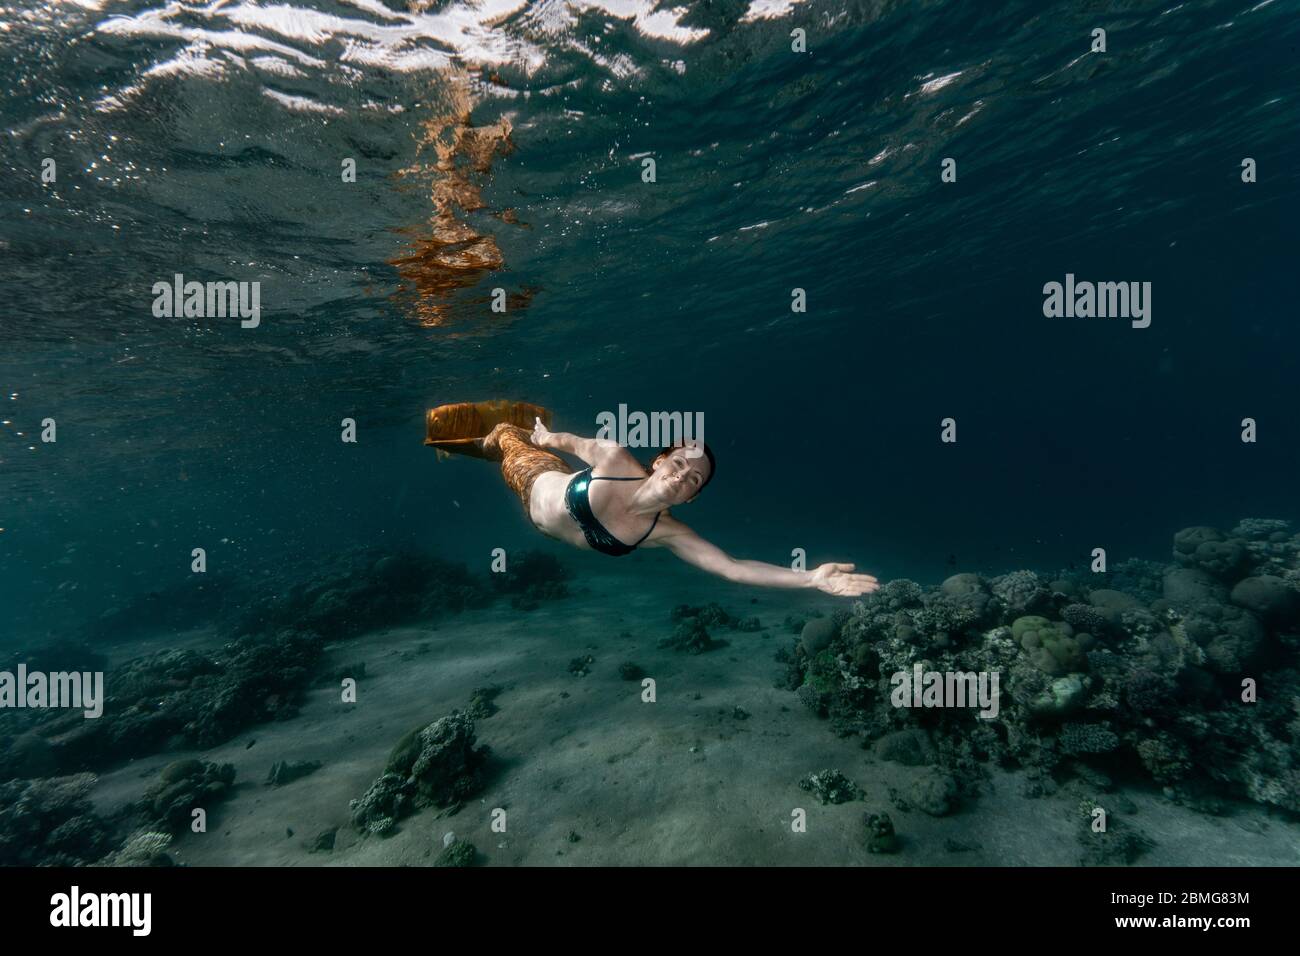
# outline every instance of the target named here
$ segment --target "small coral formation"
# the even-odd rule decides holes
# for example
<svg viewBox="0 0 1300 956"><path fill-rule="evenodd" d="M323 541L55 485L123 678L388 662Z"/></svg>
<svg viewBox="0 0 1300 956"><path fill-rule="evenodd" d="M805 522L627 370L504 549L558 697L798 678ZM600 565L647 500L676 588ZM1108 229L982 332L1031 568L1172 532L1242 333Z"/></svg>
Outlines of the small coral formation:
<svg viewBox="0 0 1300 956"><path fill-rule="evenodd" d="M351 821L358 830L382 836L390 834L396 827L397 822L412 811L414 806L410 790L401 776L387 772L380 775L361 797L350 801Z"/></svg>
<svg viewBox="0 0 1300 956"><path fill-rule="evenodd" d="M468 718L475 721L489 718L500 710L494 701L502 693L503 688L494 685L492 686L476 688L471 691L470 700L464 712Z"/></svg>
<svg viewBox="0 0 1300 956"><path fill-rule="evenodd" d="M898 852L900 847L898 838L892 821L886 813L874 814L869 813L864 816L864 842L868 852L875 854L892 854Z"/></svg>
<svg viewBox="0 0 1300 956"><path fill-rule="evenodd" d="M753 632L763 629L757 617L741 619L730 614L716 603L711 602L705 606L676 605L669 616L672 623L678 623L690 618L698 618L706 627L724 627L744 632Z"/></svg>
<svg viewBox="0 0 1300 956"><path fill-rule="evenodd" d="M161 832L180 833L190 826L194 809L208 810L227 797L235 779L235 767L231 764L220 764L193 759L175 761L163 769L154 785L147 790L138 808L142 817L151 829Z"/></svg>
<svg viewBox="0 0 1300 956"><path fill-rule="evenodd" d="M1044 587L1036 574L1027 570L1019 570L994 578L990 584L990 590L1008 612L1029 613L1042 607L1050 600L1050 592Z"/></svg>
<svg viewBox="0 0 1300 956"><path fill-rule="evenodd" d="M1062 608L1060 614L1063 622L1070 626L1071 633L1077 640L1084 635L1095 635L1104 633L1108 630L1109 621L1102 608L1082 603L1072 603Z"/></svg>
<svg viewBox="0 0 1300 956"><path fill-rule="evenodd" d="M1120 738L1103 724L1066 723L1062 726L1058 740L1062 754L1070 755L1099 754L1111 753L1120 746Z"/></svg>
<svg viewBox="0 0 1300 956"><path fill-rule="evenodd" d="M444 848L433 864L437 867L454 867L459 868L473 866L476 860L477 852L474 844L461 840L455 840Z"/></svg>
<svg viewBox="0 0 1300 956"><path fill-rule="evenodd" d="M1079 865L1106 867L1130 865L1156 844L1140 829L1110 813L1105 814L1105 829L1099 829L1097 825L1098 811L1105 811L1092 800L1084 800L1077 808L1079 819L1078 840L1083 849Z"/></svg>
<svg viewBox="0 0 1300 956"><path fill-rule="evenodd" d="M1263 620L1288 621L1294 616L1300 592L1285 579L1272 575L1263 574L1244 578L1236 583L1229 595L1232 602L1259 616Z"/></svg>
<svg viewBox="0 0 1300 956"><path fill-rule="evenodd" d="M474 722L467 716L457 712L433 722L416 732L412 738L399 742L390 756L386 771L403 775L413 788L417 806L447 806L457 803L481 787L481 769L488 751L483 747L476 748Z"/></svg>
<svg viewBox="0 0 1300 956"><path fill-rule="evenodd" d="M475 747L474 722L464 713L454 713L411 731L394 746L385 769L362 797L351 801L352 821L356 829L381 835L389 834L405 815L426 807L455 807L482 787L482 768L488 754L487 747Z"/></svg>
<svg viewBox="0 0 1300 956"><path fill-rule="evenodd" d="M142 829L134 832L126 839L122 846L101 860L98 865L116 867L161 867L174 866L175 862L166 851L173 839L170 833L146 829Z"/></svg>
<svg viewBox="0 0 1300 956"><path fill-rule="evenodd" d="M627 681L641 681L646 675L644 669L639 665L633 662L622 662L619 667L619 675L622 680Z"/></svg>
<svg viewBox="0 0 1300 956"><path fill-rule="evenodd" d="M1012 636L1027 654L1029 663L1050 676L1059 676L1087 669L1084 653L1089 645L1075 639L1072 626L1067 621L1053 622L1036 614L1017 618L1011 623Z"/></svg>
<svg viewBox="0 0 1300 956"><path fill-rule="evenodd" d="M1246 567L1249 557L1245 539L1226 536L1218 530L1210 527L1192 527L1181 530L1175 535L1173 545L1173 558L1184 567L1195 568L1221 579L1231 578Z"/></svg>
<svg viewBox="0 0 1300 956"><path fill-rule="evenodd" d="M657 647L683 651L693 654L702 653L726 646L728 641L711 636L710 629L726 628L744 632L761 631L761 624L756 617L742 619L732 616L716 603L710 603L704 606L677 605L671 612L670 621L675 625L674 634L659 641Z"/></svg>
<svg viewBox="0 0 1300 956"><path fill-rule="evenodd" d="M702 618L690 617L677 624L672 635L657 642L657 647L664 649L671 649L693 654L700 654L726 646L728 641L713 638Z"/></svg>
<svg viewBox="0 0 1300 956"><path fill-rule="evenodd" d="M566 670L574 676L584 677L588 675L595 660L592 655L585 655L571 659Z"/></svg>
<svg viewBox="0 0 1300 956"><path fill-rule="evenodd" d="M1243 521L1229 533L1199 526L1175 534L1171 564L1132 559L1105 573L1063 571L1048 577L1021 570L989 579L964 572L928 589L906 579L888 582L831 623L787 621L800 637L776 652L783 668L776 680L842 735L858 735L884 760L943 771L956 788L927 779L925 793L913 790L897 795L905 803L950 811L956 799L977 796L990 764L1026 769L1029 793L1051 793L1072 777L1145 775L1174 800L1195 807L1219 807L1223 799L1245 799L1300 813L1300 538L1283 521ZM895 675L910 675L918 665L923 672L999 676L997 718L981 720L975 707L897 707L891 697Z"/></svg>
<svg viewBox="0 0 1300 956"><path fill-rule="evenodd" d="M862 798L861 790L837 769L827 769L807 775L798 783L800 789L810 792L817 796L823 805L830 804L838 804Z"/></svg>

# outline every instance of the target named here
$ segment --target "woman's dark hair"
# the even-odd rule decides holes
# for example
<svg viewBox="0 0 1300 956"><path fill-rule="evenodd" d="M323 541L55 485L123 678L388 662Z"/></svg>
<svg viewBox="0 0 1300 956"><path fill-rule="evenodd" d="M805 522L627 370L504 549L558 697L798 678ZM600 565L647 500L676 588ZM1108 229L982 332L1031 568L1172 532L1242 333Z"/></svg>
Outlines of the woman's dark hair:
<svg viewBox="0 0 1300 956"><path fill-rule="evenodd" d="M711 482L716 473L716 460L710 447L705 443L701 443L704 454L710 465L709 473L695 493L697 496ZM676 449L685 447L685 443L665 447L659 451L651 463L652 467L654 462L670 454Z"/></svg>

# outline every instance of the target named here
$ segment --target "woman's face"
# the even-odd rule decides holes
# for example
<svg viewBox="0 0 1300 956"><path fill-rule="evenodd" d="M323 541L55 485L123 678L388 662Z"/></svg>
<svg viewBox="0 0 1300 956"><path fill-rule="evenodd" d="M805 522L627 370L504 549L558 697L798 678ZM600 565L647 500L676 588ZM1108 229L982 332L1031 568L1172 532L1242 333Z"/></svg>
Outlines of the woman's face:
<svg viewBox="0 0 1300 956"><path fill-rule="evenodd" d="M656 459L653 465L652 481L657 482L665 500L672 504L679 504L688 501L696 495L709 475L710 465L707 457L702 453L693 458L687 455L687 449L680 447L673 449L670 453Z"/></svg>

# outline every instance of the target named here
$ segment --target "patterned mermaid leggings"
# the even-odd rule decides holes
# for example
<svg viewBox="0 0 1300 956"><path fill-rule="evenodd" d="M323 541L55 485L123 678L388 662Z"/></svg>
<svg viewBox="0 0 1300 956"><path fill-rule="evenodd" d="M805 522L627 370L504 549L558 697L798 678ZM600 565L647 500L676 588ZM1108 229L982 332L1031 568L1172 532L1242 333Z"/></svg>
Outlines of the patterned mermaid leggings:
<svg viewBox="0 0 1300 956"><path fill-rule="evenodd" d="M552 471L570 473L574 469L558 456L533 444L530 439L530 432L518 426L504 423L497 425L484 441L484 452L487 457L501 462L502 474L507 484L519 497L523 505L526 515L530 515L530 495L533 484L540 475Z"/></svg>

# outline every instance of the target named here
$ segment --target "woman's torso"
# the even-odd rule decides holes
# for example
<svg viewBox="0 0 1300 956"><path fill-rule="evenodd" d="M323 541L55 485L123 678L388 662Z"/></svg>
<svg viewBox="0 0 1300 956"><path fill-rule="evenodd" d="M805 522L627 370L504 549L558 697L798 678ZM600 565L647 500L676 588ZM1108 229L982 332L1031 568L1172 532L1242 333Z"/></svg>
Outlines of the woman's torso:
<svg viewBox="0 0 1300 956"><path fill-rule="evenodd" d="M606 476L597 476L597 480L589 482L585 492L591 511L600 525L619 541L628 546L634 545L654 526L655 515L630 514L629 509L633 494L640 486L640 481L607 480ZM539 530L551 537L578 547L590 547L582 528L571 514L566 496L573 478L583 472L556 472L543 473L534 482L530 496L530 518Z"/></svg>

